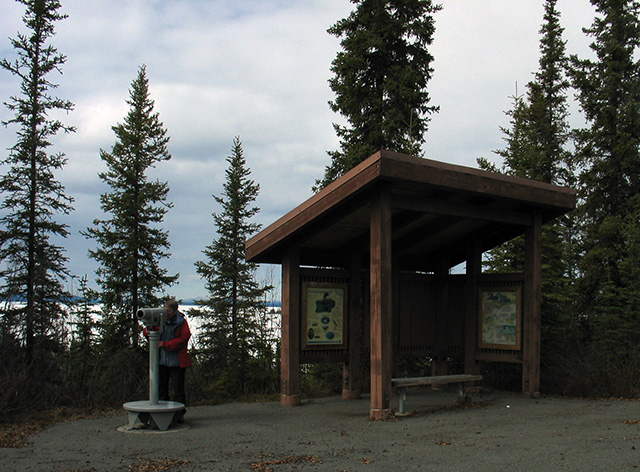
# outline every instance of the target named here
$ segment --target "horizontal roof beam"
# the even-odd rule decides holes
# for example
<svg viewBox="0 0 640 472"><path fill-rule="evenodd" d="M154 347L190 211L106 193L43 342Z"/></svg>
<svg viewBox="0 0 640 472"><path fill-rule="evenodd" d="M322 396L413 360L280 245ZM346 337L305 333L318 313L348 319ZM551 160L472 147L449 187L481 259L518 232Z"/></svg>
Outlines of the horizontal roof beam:
<svg viewBox="0 0 640 472"><path fill-rule="evenodd" d="M439 200L428 198L421 198L419 199L395 196L392 204L394 209L439 215L443 215L461 218L466 218L501 223L512 224L522 226L531 226L533 221L530 213L494 208L482 205L472 204L457 201Z"/></svg>

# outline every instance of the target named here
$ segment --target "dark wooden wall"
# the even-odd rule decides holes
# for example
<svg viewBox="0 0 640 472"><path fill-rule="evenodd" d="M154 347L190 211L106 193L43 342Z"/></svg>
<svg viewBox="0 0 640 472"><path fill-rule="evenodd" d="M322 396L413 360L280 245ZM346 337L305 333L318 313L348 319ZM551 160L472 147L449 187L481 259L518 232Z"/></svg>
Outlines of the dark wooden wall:
<svg viewBox="0 0 640 472"><path fill-rule="evenodd" d="M424 357L442 357L465 360L465 320L468 307L466 279L465 275L451 275L440 277L430 274L402 273L397 291L394 326L388 328L394 330L395 355L399 358ZM360 346L361 358L368 361L370 351L369 280L365 271L360 274L363 291L360 301L362 315L357 323L348 324L348 331L356 330L361 340ZM344 270L318 269L301 269L301 281L336 283L349 283L350 273ZM335 362L347 362L349 345L347 349L301 350L300 363ZM478 281L478 288L486 287L523 285L523 274L483 274ZM476 360L522 363L522 352L491 349L477 349ZM474 335L473 344L478 341Z"/></svg>

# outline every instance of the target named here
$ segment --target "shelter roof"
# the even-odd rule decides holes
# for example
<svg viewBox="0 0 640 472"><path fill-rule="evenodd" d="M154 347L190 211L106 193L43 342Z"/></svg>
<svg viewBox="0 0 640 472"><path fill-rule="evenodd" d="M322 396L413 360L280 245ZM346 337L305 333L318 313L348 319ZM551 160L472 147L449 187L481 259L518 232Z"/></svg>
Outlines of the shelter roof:
<svg viewBox="0 0 640 472"><path fill-rule="evenodd" d="M465 260L469 240L478 241L483 252L522 234L533 222L534 215L539 212L544 223L575 209L576 194L574 190L540 182L381 150L245 242L247 261L279 264L290 245L300 246L300 265L343 267L346 256L353 251L368 252L371 202L377 192L387 191L391 194L393 254L399 256L401 270L431 271L441 266L443 261L451 267Z"/></svg>

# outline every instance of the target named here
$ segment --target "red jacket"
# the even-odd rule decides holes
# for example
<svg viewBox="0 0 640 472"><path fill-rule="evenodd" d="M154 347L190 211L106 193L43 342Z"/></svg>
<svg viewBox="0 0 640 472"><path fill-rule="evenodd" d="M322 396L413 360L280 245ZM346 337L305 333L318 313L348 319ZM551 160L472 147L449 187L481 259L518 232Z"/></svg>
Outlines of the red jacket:
<svg viewBox="0 0 640 472"><path fill-rule="evenodd" d="M186 319L182 313L179 312L175 315L181 318L176 328L174 340L164 341L163 347L169 352L177 351L180 367L189 367L193 365L190 357L188 354L188 342L191 336L190 330ZM144 337L147 337L147 329L146 326L143 330Z"/></svg>
<svg viewBox="0 0 640 472"><path fill-rule="evenodd" d="M180 312L176 316L182 315L183 322L178 325L176 329L176 335L173 340L165 341L163 347L169 352L177 351L180 365L181 368L193 366L190 356L188 354L188 342L191 336L190 330L186 319Z"/></svg>

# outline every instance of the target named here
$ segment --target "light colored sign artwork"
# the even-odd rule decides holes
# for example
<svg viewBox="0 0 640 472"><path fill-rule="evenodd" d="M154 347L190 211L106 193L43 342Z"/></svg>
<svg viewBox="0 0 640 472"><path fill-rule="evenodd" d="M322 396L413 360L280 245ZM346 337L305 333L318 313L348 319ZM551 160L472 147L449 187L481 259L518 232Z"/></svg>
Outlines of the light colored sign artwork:
<svg viewBox="0 0 640 472"><path fill-rule="evenodd" d="M521 346L521 332L520 328L521 304L520 287L494 289L484 288L480 290L479 297L479 348L496 349L519 350Z"/></svg>
<svg viewBox="0 0 640 472"><path fill-rule="evenodd" d="M303 342L303 347L314 347L329 346L333 348L345 346L345 329L347 289L346 284L327 284L307 282L303 284Z"/></svg>

